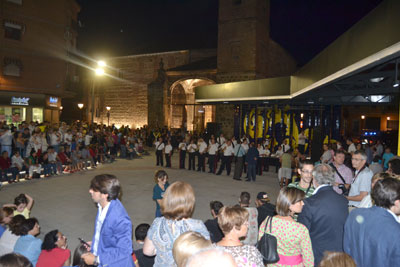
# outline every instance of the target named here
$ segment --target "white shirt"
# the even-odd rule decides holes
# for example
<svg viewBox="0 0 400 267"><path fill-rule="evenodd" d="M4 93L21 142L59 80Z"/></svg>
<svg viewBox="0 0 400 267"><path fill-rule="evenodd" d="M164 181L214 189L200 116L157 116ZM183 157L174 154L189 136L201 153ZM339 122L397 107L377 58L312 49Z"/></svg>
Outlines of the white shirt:
<svg viewBox="0 0 400 267"><path fill-rule="evenodd" d="M12 163L12 167L15 167L22 168L24 164L24 160L21 156L17 157L14 154L14 157L13 155L11 159Z"/></svg>
<svg viewBox="0 0 400 267"><path fill-rule="evenodd" d="M204 153L206 152L207 148L207 144L204 142L200 142L199 145L199 152L203 154Z"/></svg>
<svg viewBox="0 0 400 267"><path fill-rule="evenodd" d="M195 152L196 148L197 150L197 145L195 144L189 144L187 150L188 148L188 152L191 153Z"/></svg>
<svg viewBox="0 0 400 267"><path fill-rule="evenodd" d="M227 146L225 143L222 148L222 149L226 149L224 151L224 156L232 156L234 152L234 149L232 145Z"/></svg>
<svg viewBox="0 0 400 267"><path fill-rule="evenodd" d="M13 135L12 134L10 130L8 130L0 137L1 141L1 145L6 146L11 146L12 144Z"/></svg>
<svg viewBox="0 0 400 267"><path fill-rule="evenodd" d="M186 149L186 143L185 142L181 142L179 145L179 149L183 151L186 151L187 147Z"/></svg>
<svg viewBox="0 0 400 267"><path fill-rule="evenodd" d="M242 144L240 145L244 148L246 155L249 149L249 145L247 144Z"/></svg>
<svg viewBox="0 0 400 267"><path fill-rule="evenodd" d="M55 145L59 145L59 141L60 141L59 137L54 133L50 134L50 145L55 146Z"/></svg>
<svg viewBox="0 0 400 267"><path fill-rule="evenodd" d="M159 144L161 143L158 141L156 143L155 141L155 146L157 150L163 150L165 146L164 143Z"/></svg>
<svg viewBox="0 0 400 267"><path fill-rule="evenodd" d="M301 145L305 145L306 140L306 136L303 134L299 134L298 139L298 144Z"/></svg>
<svg viewBox="0 0 400 267"><path fill-rule="evenodd" d="M68 144L69 145L71 144L72 138L72 134L70 133L66 133L64 136L64 142Z"/></svg>
<svg viewBox="0 0 400 267"><path fill-rule="evenodd" d="M208 150L208 154L211 155L215 155L218 150L218 144L214 143L215 144L210 144Z"/></svg>
<svg viewBox="0 0 400 267"><path fill-rule="evenodd" d="M164 153L167 154L169 154L172 150L172 148L173 150L172 145L167 144L165 147Z"/></svg>
<svg viewBox="0 0 400 267"><path fill-rule="evenodd" d="M266 150L262 147L256 149L258 149L258 150L260 158L261 157L265 157L266 156L265 153L266 155Z"/></svg>
<svg viewBox="0 0 400 267"><path fill-rule="evenodd" d="M54 153L48 153L48 161L51 162L57 161L57 152L52 152Z"/></svg>
<svg viewBox="0 0 400 267"><path fill-rule="evenodd" d="M217 143L222 146L226 141L227 140L223 137L218 137L217 139Z"/></svg>
<svg viewBox="0 0 400 267"><path fill-rule="evenodd" d="M86 146L90 145L91 140L93 137L91 135L87 134L85 136L85 144Z"/></svg>
<svg viewBox="0 0 400 267"><path fill-rule="evenodd" d="M98 211L99 215L96 221L96 229L94 241L93 246L93 254L97 256L97 252L100 236L102 225L106 217L110 205L110 201L103 209L99 203L98 206Z"/></svg>
<svg viewBox="0 0 400 267"><path fill-rule="evenodd" d="M282 147L282 151L285 152L289 151L291 147L289 146L291 145L285 144L287 145L283 144L281 145Z"/></svg>
<svg viewBox="0 0 400 267"><path fill-rule="evenodd" d="M356 147L355 147L354 143L353 143L349 145L348 149L348 153L351 153L356 151Z"/></svg>

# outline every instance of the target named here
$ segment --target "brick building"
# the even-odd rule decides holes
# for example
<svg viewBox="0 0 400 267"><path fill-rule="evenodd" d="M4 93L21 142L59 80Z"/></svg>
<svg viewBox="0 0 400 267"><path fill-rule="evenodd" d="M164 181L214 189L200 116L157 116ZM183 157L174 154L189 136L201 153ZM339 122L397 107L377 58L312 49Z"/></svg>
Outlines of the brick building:
<svg viewBox="0 0 400 267"><path fill-rule="evenodd" d="M80 9L79 5L73 0L54 0L50 1L40 0L0 0L0 46L0 120L6 120L10 123L17 123L24 120L29 121L45 121L58 122L62 98L74 96L74 84L76 80L75 67L69 61L70 55L75 51L77 32L77 15Z"/></svg>
<svg viewBox="0 0 400 267"><path fill-rule="evenodd" d="M96 121L105 123L106 115L105 106L111 107L110 122L119 125L127 124L133 127L145 125L152 127L165 125L172 128L184 128L188 130L203 130L208 122L216 122L220 124L224 133L228 135L233 135L234 113L234 105L202 105L195 102L194 88L198 86L237 81L251 80L289 75L295 71L296 63L288 53L269 37L269 1L261 0L249 0L243 1L219 0L218 39L218 48L214 50L191 50L143 55L128 56L108 59L107 63L121 72L124 80L108 79L102 82L102 90L98 90L96 106Z"/></svg>

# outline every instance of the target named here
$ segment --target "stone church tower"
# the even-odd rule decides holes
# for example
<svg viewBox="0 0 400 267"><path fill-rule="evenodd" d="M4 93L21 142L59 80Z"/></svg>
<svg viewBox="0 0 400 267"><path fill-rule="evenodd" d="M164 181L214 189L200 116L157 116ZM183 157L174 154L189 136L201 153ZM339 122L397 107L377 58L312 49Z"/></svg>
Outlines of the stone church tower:
<svg viewBox="0 0 400 267"><path fill-rule="evenodd" d="M270 38L270 0L219 0L218 39L217 62L217 83L224 83L238 81L251 80L290 75L296 70L296 64L294 60L283 48ZM227 104L218 104L216 111L216 121L222 125L222 131L229 136L233 134L234 106Z"/></svg>

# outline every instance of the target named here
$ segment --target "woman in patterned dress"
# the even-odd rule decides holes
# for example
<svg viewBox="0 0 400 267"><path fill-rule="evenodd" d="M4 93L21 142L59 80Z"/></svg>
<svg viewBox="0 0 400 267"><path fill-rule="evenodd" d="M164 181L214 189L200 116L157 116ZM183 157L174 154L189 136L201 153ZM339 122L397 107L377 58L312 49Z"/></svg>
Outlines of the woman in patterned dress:
<svg viewBox="0 0 400 267"><path fill-rule="evenodd" d="M248 230L249 222L248 224L249 212L244 208L235 206L233 207L223 207L220 211L218 215L218 224L224 234L224 238L216 245L222 247L226 250L231 253L237 263L238 267L260 267L264 266L262 256L255 246L249 245L245 245L239 240L246 236Z"/></svg>
<svg viewBox="0 0 400 267"><path fill-rule="evenodd" d="M283 266L304 267L314 266L314 259L312 247L308 229L304 225L297 222L293 219L294 213L300 213L304 205L303 200L305 196L305 193L298 189L285 187L281 189L277 199L276 210L278 215L274 216L271 221L273 231L269 232L270 226L266 224L268 216L260 226L259 231L259 240L261 239L265 231L277 238L278 248L278 252L280 259L277 263L267 265L270 267L279 267Z"/></svg>

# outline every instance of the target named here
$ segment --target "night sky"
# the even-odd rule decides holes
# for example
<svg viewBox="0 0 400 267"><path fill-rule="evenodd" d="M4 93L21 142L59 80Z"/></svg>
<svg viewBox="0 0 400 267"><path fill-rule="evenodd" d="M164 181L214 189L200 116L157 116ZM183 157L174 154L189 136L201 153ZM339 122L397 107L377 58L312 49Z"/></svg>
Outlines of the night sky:
<svg viewBox="0 0 400 267"><path fill-rule="evenodd" d="M77 0L81 7L79 18L82 26L79 30L78 48L90 56L101 57L127 55L188 49L217 48L218 8L218 0ZM296 60L300 66L307 62L379 4L383 0L271 0L271 37L289 51Z"/></svg>

